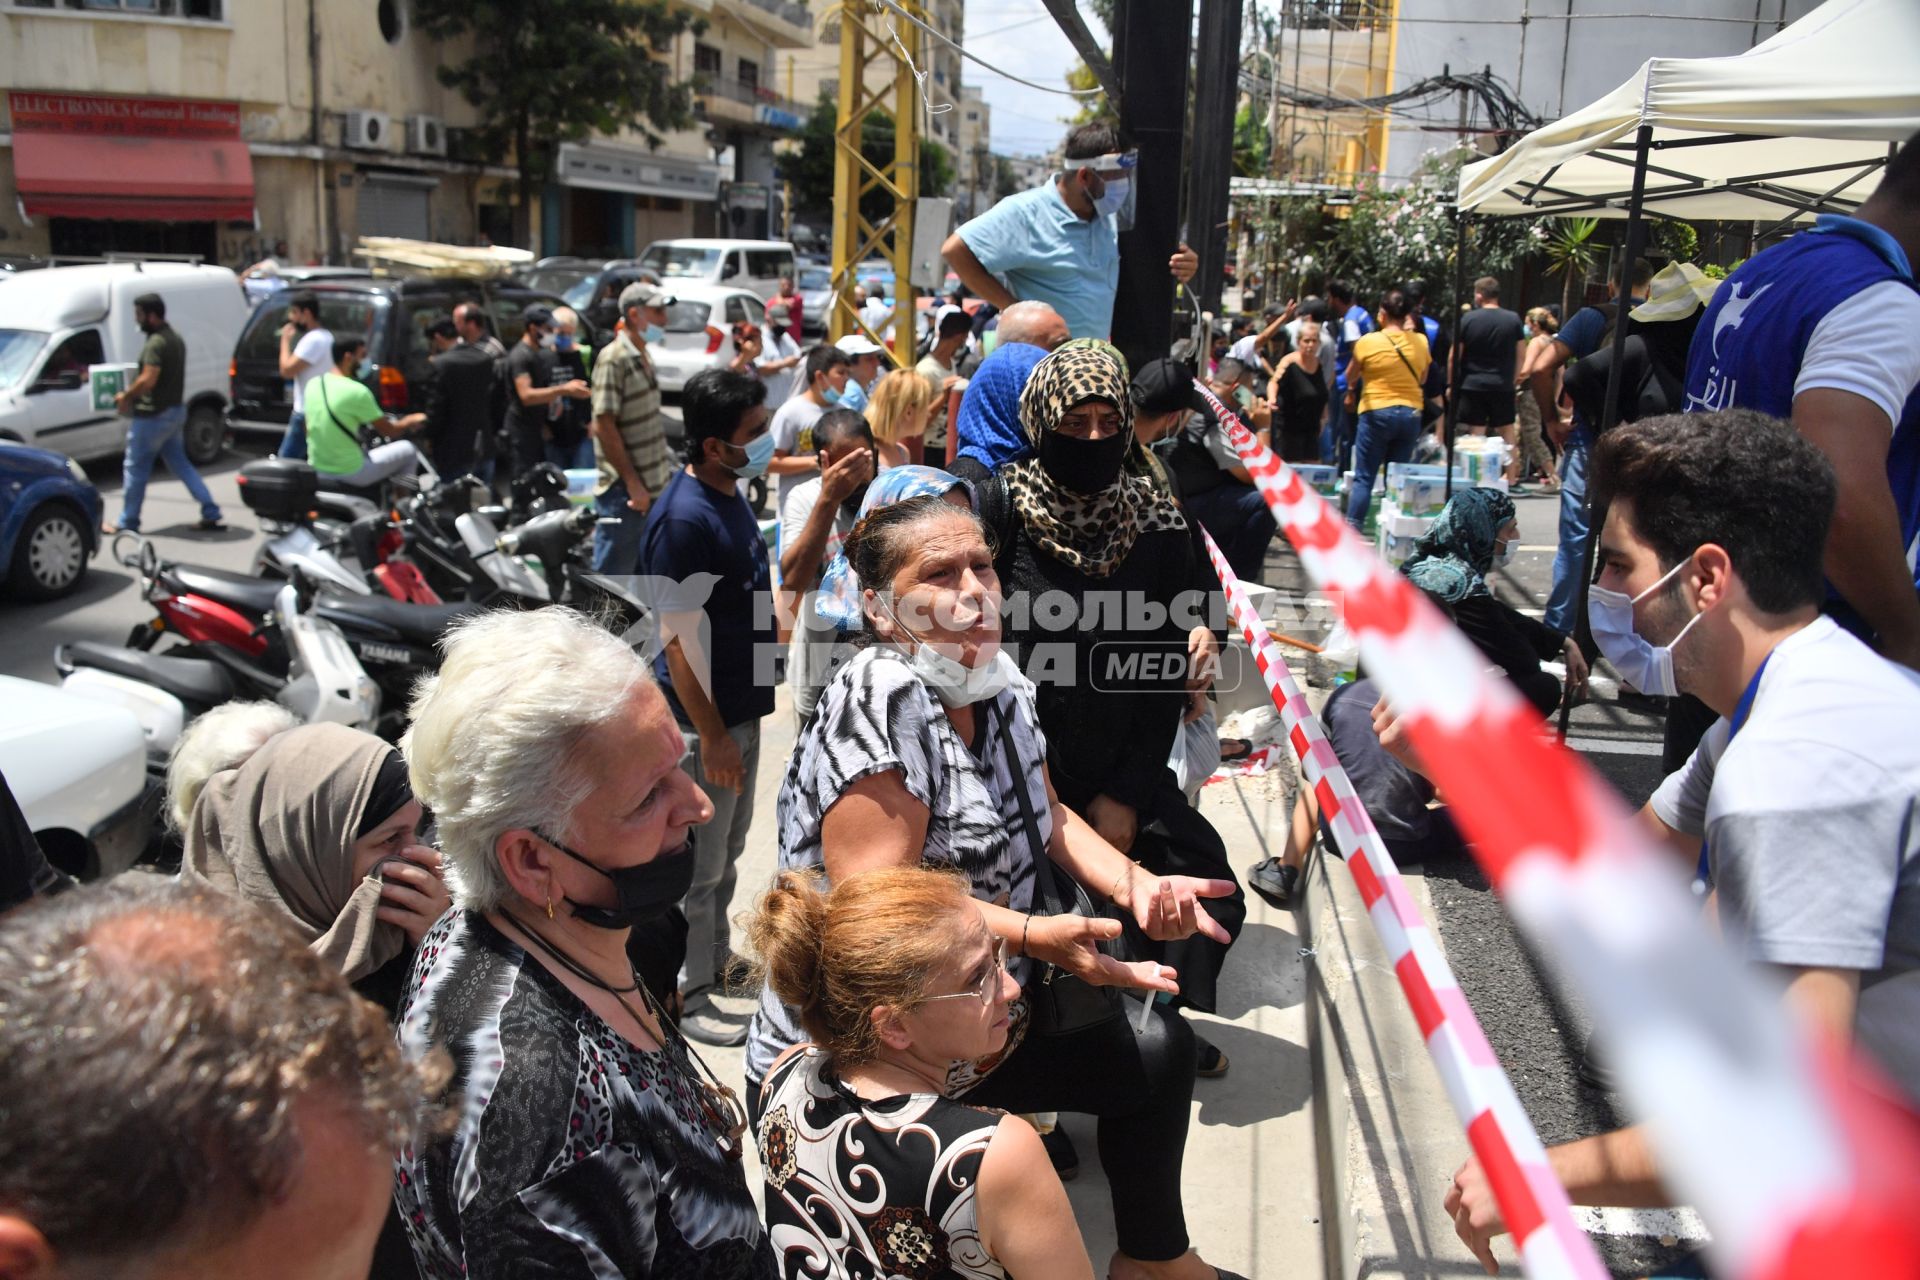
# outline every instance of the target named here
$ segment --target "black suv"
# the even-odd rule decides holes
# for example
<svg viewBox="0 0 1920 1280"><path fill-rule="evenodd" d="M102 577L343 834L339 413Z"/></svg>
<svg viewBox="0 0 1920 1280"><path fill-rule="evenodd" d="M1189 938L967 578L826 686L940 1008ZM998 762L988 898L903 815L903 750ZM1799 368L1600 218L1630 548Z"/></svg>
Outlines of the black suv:
<svg viewBox="0 0 1920 1280"><path fill-rule="evenodd" d="M491 314L497 336L509 349L524 333L523 311L530 305L563 306L561 298L509 283L470 280L371 278L316 282L302 286L318 296L321 322L336 335L365 335L374 369L370 382L382 408L398 416L425 409L431 353L427 329L461 302L477 302ZM291 294L284 292L265 300L253 313L236 344L231 367L232 392L229 425L235 430L283 435L291 412L289 384L279 373L279 344ZM577 337L597 350L610 335L582 315Z"/></svg>

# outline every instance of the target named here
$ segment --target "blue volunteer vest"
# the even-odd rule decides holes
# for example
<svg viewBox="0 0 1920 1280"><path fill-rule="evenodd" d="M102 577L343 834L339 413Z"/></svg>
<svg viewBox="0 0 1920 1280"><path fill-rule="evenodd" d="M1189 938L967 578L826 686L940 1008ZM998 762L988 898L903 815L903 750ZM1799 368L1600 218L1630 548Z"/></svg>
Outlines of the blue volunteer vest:
<svg viewBox="0 0 1920 1280"><path fill-rule="evenodd" d="M1905 257L1886 234L1856 219L1822 216L1815 227L1755 255L1721 283L1700 322L1690 346L1686 382L1686 411L1698 412L1737 407L1753 409L1785 420L1791 417L1795 382L1814 329L1836 306L1873 285L1892 279L1916 284ZM1920 387L1905 400L1890 446L1886 468L1910 566L1914 566L1920 529ZM1912 335L1892 335L1899 340L1912 340Z"/></svg>

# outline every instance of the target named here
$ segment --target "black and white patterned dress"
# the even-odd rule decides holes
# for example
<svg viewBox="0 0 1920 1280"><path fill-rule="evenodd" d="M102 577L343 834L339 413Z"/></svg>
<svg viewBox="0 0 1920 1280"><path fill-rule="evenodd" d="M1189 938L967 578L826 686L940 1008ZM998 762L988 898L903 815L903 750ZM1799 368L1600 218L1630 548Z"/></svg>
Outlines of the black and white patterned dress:
<svg viewBox="0 0 1920 1280"><path fill-rule="evenodd" d="M775 1275L762 1224L739 1161L727 1157L703 1110L694 1065L677 1039L649 1052L622 1037L517 944L474 912L449 911L422 940L400 1013L399 1042L412 1057L443 1046L456 1068L443 1100L459 1117L452 1133L402 1151L395 1164L395 1196L421 1275L434 1280L674 1277L686 1280L764 1280Z"/></svg>
<svg viewBox="0 0 1920 1280"><path fill-rule="evenodd" d="M1032 908L1035 869L1053 829L1045 786L1046 739L1038 724L1032 684L1022 675L992 700L975 705L981 738L978 757L962 740L939 702L896 650L875 646L860 651L837 672L822 697L817 716L796 745L777 802L780 869L821 870L823 817L851 784L876 773L897 771L905 788L930 811L922 859L926 865L955 868L968 876L974 898L1023 912ZM748 1077L759 1082L784 1050L805 1039L795 1014L767 989L753 1023L747 1053ZM1024 787L1038 827L1037 842L1027 833L1013 787ZM1024 1002L1017 1002L1007 1052L1012 1052L1024 1027ZM1030 961L1018 956L1007 963L1014 977L1024 985ZM999 738L1006 732L1020 777L1014 779ZM958 1067L955 1092L972 1083Z"/></svg>
<svg viewBox="0 0 1920 1280"><path fill-rule="evenodd" d="M1004 1112L966 1106L929 1092L862 1100L833 1075L827 1055L810 1048L781 1061L767 1081L766 1107L759 1130L769 1236L783 1280L1003 1280L1007 1273L983 1248L977 1223L977 1191L981 1163Z"/></svg>

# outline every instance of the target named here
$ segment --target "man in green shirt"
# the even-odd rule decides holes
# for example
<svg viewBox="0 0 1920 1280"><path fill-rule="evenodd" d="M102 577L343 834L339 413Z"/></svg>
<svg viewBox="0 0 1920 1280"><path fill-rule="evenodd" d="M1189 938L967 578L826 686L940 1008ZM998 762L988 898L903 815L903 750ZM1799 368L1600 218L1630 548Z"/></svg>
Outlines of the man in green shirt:
<svg viewBox="0 0 1920 1280"><path fill-rule="evenodd" d="M408 440L395 440L364 451L359 443L359 430L373 424L382 435L394 437L413 432L426 422L425 413L414 413L398 419L384 413L367 385L355 376L368 344L361 336L338 337L332 347L333 368L309 386L306 401L308 460L325 481L352 487L369 487L397 474L413 475L419 464L418 449Z"/></svg>
<svg viewBox="0 0 1920 1280"><path fill-rule="evenodd" d="M145 490L157 458L165 461L169 469L183 481L201 509L200 531L222 530L221 510L185 452L182 437L187 412L183 401L186 347L180 335L167 324L164 301L159 294L142 294L133 301L134 320L147 336L135 381L116 396L116 411L131 415L123 465L123 505L119 523L105 527L105 532L138 531Z"/></svg>

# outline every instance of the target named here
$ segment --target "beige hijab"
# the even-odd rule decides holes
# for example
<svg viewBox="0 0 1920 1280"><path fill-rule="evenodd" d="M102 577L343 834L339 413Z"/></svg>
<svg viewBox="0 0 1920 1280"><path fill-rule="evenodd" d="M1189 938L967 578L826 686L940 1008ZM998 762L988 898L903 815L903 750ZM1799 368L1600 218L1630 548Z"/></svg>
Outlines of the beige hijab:
<svg viewBox="0 0 1920 1280"><path fill-rule="evenodd" d="M381 883L375 875L352 881L353 843L379 771L393 747L375 736L346 726L322 723L295 727L272 738L239 767L214 775L199 796L186 834L181 879L241 897L291 924L315 952L354 981L374 972L400 952L406 940L400 927L377 920Z"/></svg>

